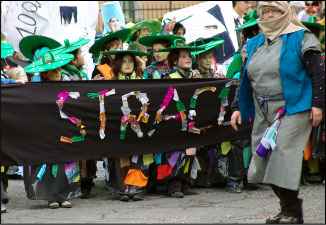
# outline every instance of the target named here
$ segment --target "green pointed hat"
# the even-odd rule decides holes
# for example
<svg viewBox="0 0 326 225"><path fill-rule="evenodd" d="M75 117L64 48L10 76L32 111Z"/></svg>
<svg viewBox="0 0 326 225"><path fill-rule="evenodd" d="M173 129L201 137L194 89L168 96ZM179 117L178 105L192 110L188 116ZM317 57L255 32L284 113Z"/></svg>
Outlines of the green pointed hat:
<svg viewBox="0 0 326 225"><path fill-rule="evenodd" d="M320 31L325 31L325 25L320 25L322 24L318 23L316 17L312 16L308 16L310 17L302 17L301 22L304 26L308 26L306 27L312 26L316 27L320 29Z"/></svg>
<svg viewBox="0 0 326 225"><path fill-rule="evenodd" d="M159 50L156 52L169 52L175 49L184 50L189 50L191 52L204 50L206 48L200 47L194 47L188 46L186 45L184 40L180 38L179 39L175 39L173 42L173 45L171 47ZM183 46L179 46L176 44L181 43L182 45Z"/></svg>
<svg viewBox="0 0 326 225"><path fill-rule="evenodd" d="M53 53L49 52L43 54L41 59L25 67L24 69L26 73L33 73L44 72L58 68L69 63L74 57L74 55L70 54L63 54L65 53L54 55Z"/></svg>
<svg viewBox="0 0 326 225"><path fill-rule="evenodd" d="M139 38L138 41L141 44L146 46L147 47L152 47L153 43L157 40L163 40L169 42L171 46L172 45L175 39L181 39L185 41L185 38L175 35L150 35L152 36L147 36Z"/></svg>
<svg viewBox="0 0 326 225"><path fill-rule="evenodd" d="M14 52L14 47L11 45L7 43L1 42L1 58L4 58L8 56L13 54Z"/></svg>
<svg viewBox="0 0 326 225"><path fill-rule="evenodd" d="M244 19L246 22L246 23L239 27L235 29L235 31L239 30L253 26L257 24L257 19L258 17L257 12L258 11L254 10L250 12L250 14L245 16Z"/></svg>
<svg viewBox="0 0 326 225"><path fill-rule="evenodd" d="M93 44L89 50L90 53L92 53L92 58L98 58L101 51L103 51L105 44L111 40L115 38L117 38L121 39L122 42L125 42L129 36L131 31L131 29L123 29L118 31L109 33L105 36L98 40Z"/></svg>
<svg viewBox="0 0 326 225"><path fill-rule="evenodd" d="M69 53L75 50L80 48L90 42L90 39L89 39L82 38L74 42L70 43L68 39L65 39L64 41L64 45L61 46L57 48L53 49L52 49L49 51L55 54L64 53Z"/></svg>
<svg viewBox="0 0 326 225"><path fill-rule="evenodd" d="M198 38L197 40L190 43L189 42L189 46L196 47L203 47L204 49L205 50L196 51L192 52L191 55L195 55L200 54L207 51L212 49L214 48L218 48L222 46L224 42L224 40L220 38L214 37L210 37L212 38L205 38L207 39L202 38Z"/></svg>
<svg viewBox="0 0 326 225"><path fill-rule="evenodd" d="M131 46L135 46L136 48L136 50L119 50L105 51L101 52L101 54L116 55L122 53L129 53L134 55L135 56L149 56L149 53L141 51L138 51L137 49L137 45L129 45Z"/></svg>
<svg viewBox="0 0 326 225"><path fill-rule="evenodd" d="M226 74L226 78L232 78L235 73L240 71L242 63L242 59L241 54L238 54L234 56L233 60L229 66Z"/></svg>
<svg viewBox="0 0 326 225"><path fill-rule="evenodd" d="M31 60L35 59L34 58L34 53L36 49L42 47L40 46L45 46L51 49L53 49L61 46L61 44L55 40L48 37L37 35L33 35L35 36L28 36L22 39L19 44L19 48L22 54L27 58Z"/></svg>

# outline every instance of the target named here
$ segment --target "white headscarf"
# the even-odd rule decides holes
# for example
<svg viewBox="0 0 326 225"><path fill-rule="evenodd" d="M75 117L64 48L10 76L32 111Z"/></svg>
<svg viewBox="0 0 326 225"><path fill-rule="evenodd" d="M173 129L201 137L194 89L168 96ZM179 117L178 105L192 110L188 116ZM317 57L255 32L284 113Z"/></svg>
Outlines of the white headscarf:
<svg viewBox="0 0 326 225"><path fill-rule="evenodd" d="M296 13L295 10L291 8L289 4L285 1L264 1L259 3L257 10L259 18L258 19L258 24L261 29L266 37L272 40L276 39L275 38L284 34L291 33L295 32L299 30L306 29L306 27L300 22ZM266 7L272 8L271 7L279 9L283 14L281 17L274 19L266 21L262 20L263 9L267 8Z"/></svg>

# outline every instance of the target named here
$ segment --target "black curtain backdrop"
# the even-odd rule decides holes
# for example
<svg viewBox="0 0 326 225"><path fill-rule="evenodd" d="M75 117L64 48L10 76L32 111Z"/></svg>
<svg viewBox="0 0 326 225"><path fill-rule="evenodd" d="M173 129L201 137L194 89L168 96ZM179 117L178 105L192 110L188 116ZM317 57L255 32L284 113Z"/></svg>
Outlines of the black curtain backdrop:
<svg viewBox="0 0 326 225"><path fill-rule="evenodd" d="M251 134L252 123L243 123L237 132L229 125L221 127L217 125L217 119L219 115L221 100L218 96L221 90L230 79L175 79L171 80L82 81L38 83L14 84L1 86L1 165L39 165L45 163L60 163L94 158L122 156L171 151L217 143L242 138L249 138ZM150 130L156 114L170 86L176 89L180 99L187 109L186 114L188 116L191 97L194 95L196 89L211 86L218 88L215 92L208 91L200 94L197 100L195 123L197 128L213 124L213 127L199 134L181 131L181 119L160 122L154 134L150 138L147 134ZM133 91L139 91L146 94L149 99L148 114L150 115L148 123L139 123L144 134L143 138L139 138L128 124L125 140L120 140L120 127L123 114L121 110L122 102L121 96ZM83 142L65 143L60 141L61 136L69 137L80 136L79 128L68 120L61 118L56 102L58 99L57 95L64 91L80 93L80 97L76 99L68 97L64 104L62 111L68 116L81 119L87 133ZM114 88L117 94L105 97L106 130L104 139L100 139L99 133L100 123L99 117L100 111L99 98L87 98L87 93L99 92L105 89L109 91ZM132 95L128 100L132 113L138 117L142 104ZM231 113L230 106L233 100L236 86L232 84L228 99L230 104L226 109L225 121L230 121ZM163 111L162 115L174 115L178 113L175 101L172 98L167 108Z"/></svg>

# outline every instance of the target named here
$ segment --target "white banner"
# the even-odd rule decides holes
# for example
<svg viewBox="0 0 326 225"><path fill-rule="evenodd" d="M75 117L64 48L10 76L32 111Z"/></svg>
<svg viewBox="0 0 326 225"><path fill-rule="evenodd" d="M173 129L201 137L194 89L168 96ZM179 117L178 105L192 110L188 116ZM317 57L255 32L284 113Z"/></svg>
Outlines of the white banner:
<svg viewBox="0 0 326 225"><path fill-rule="evenodd" d="M5 35L7 43L12 44L16 52L20 52L19 43L22 38L32 35L40 35L50 37L63 44L65 39L67 39L71 42L76 41L81 38L88 38L92 41L81 49L85 59L85 71L90 78L94 67L91 56L88 52L90 46L94 43L95 33L95 29L97 22L99 10L98 1L2 1L1 4L2 9L1 20L1 32Z"/></svg>
<svg viewBox="0 0 326 225"><path fill-rule="evenodd" d="M186 35L185 33L186 42L189 43L201 37L206 38L212 37L227 30L232 41L234 48L237 49L238 47L236 32L234 31L235 27L233 15L232 1L209 1L171 12L164 15L163 20L167 18L172 20L175 15L177 22L192 15L192 17L181 22L186 29ZM215 17L206 11L212 8L218 4L221 9L224 21L225 21L225 26Z"/></svg>

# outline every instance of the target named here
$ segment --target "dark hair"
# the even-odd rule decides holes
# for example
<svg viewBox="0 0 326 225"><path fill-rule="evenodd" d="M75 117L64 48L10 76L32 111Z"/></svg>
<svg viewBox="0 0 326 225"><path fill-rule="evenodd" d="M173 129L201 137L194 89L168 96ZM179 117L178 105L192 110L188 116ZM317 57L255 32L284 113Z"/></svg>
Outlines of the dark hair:
<svg viewBox="0 0 326 225"><path fill-rule="evenodd" d="M103 47L103 51L109 51L111 47L115 46L116 45L122 44L122 42L120 38L114 38L105 43ZM112 61L113 61L109 55L105 54L103 54L101 60L101 65L106 64L110 66L111 68L112 66Z"/></svg>
<svg viewBox="0 0 326 225"><path fill-rule="evenodd" d="M232 7L234 8L236 4L237 1L232 1Z"/></svg>
<svg viewBox="0 0 326 225"><path fill-rule="evenodd" d="M176 65L174 63L176 60L177 62L180 56L180 50L178 49L175 49L171 50L171 51L168 56L168 63L170 68L172 68Z"/></svg>
<svg viewBox="0 0 326 225"><path fill-rule="evenodd" d="M123 57L127 55L129 55L131 56L134 63L134 71L136 72L136 76L138 77L142 77L141 73L140 75L139 73L138 64L136 58L133 54L129 53L118 53L115 57L115 58L113 62L113 66L112 70L114 74L116 79L118 78L119 74L120 71L123 63Z"/></svg>
<svg viewBox="0 0 326 225"><path fill-rule="evenodd" d="M180 30L178 29L183 29L185 35L186 33L186 28L180 23L176 23L173 29L173 34L178 34L176 33Z"/></svg>
<svg viewBox="0 0 326 225"><path fill-rule="evenodd" d="M244 45L249 37L249 39L250 39L259 34L259 29L260 29L257 23L256 25L252 26L242 29L242 35L243 33L242 41Z"/></svg>
<svg viewBox="0 0 326 225"><path fill-rule="evenodd" d="M171 46L171 44L168 40L162 39L157 39L153 42L152 46L152 48L154 44L160 44L164 46L166 48L167 48Z"/></svg>
<svg viewBox="0 0 326 225"><path fill-rule="evenodd" d="M115 17L113 17L108 21L111 22L112 22L112 18L113 20L114 18L118 20L119 21L120 21L119 18Z"/></svg>
<svg viewBox="0 0 326 225"><path fill-rule="evenodd" d="M71 52L69 52L69 54L73 54L74 55L74 59L77 59L77 56L80 51L81 51L80 48L77 49Z"/></svg>

